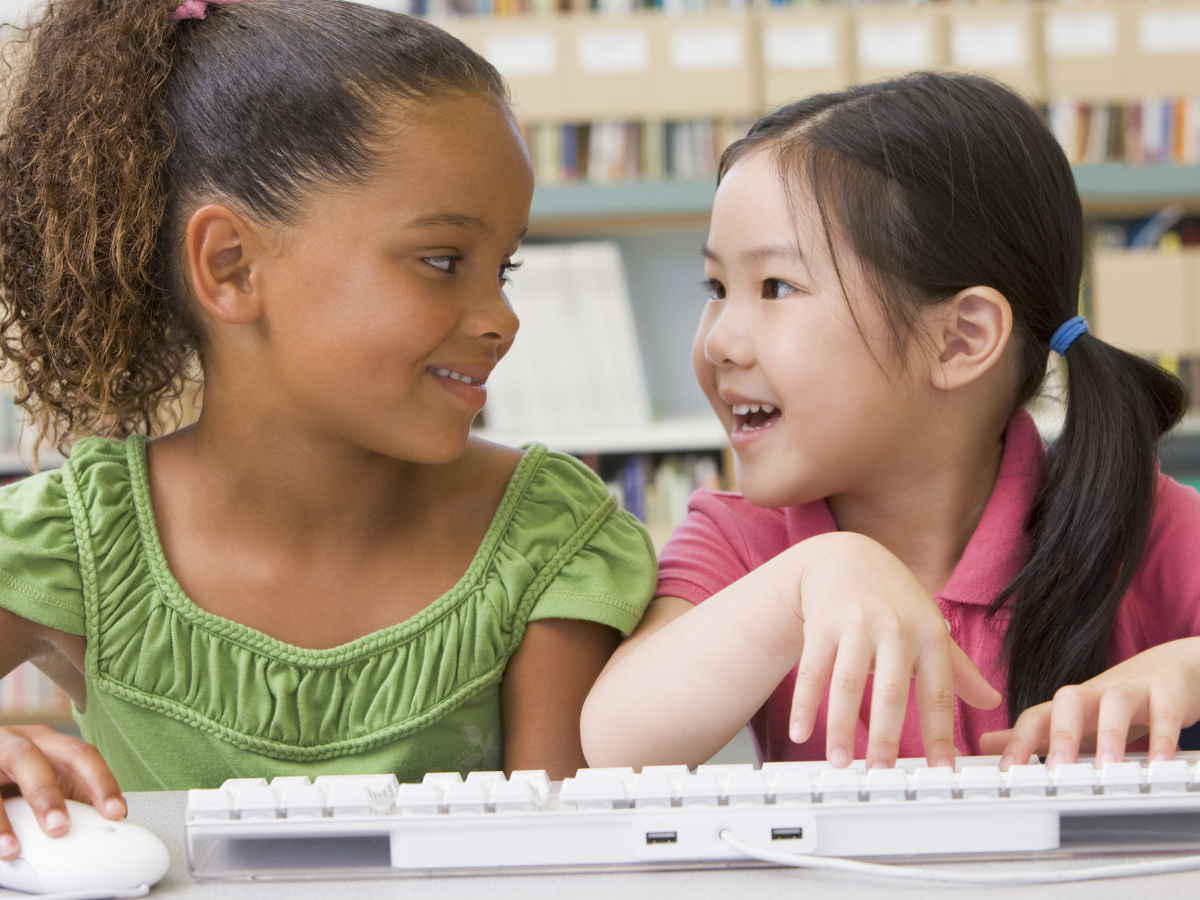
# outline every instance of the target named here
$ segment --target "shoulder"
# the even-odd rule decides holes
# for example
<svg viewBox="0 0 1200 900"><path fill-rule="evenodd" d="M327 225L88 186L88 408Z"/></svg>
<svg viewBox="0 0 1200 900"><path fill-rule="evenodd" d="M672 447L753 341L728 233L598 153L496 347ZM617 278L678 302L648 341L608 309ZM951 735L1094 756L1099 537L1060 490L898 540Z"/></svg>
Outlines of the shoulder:
<svg viewBox="0 0 1200 900"><path fill-rule="evenodd" d="M511 516L506 542L509 550L520 554L521 562L540 571L534 592L538 595L529 621L546 618L586 619L606 624L628 635L637 624L652 593L656 574L656 562L650 538L639 521L622 509L596 473L577 459L536 444L527 445L499 514Z"/></svg>
<svg viewBox="0 0 1200 900"><path fill-rule="evenodd" d="M113 503L112 489L115 481L124 500L128 496L127 442L92 438L78 441L63 468L40 473L0 489L0 606L22 617L53 629L83 635L83 594L78 537L80 529L90 533L95 519L104 519L105 509Z"/></svg>
<svg viewBox="0 0 1200 900"><path fill-rule="evenodd" d="M688 515L664 547L659 560L659 582L656 595L679 596L692 602L699 602L716 593L783 551L793 542L789 526L789 510L754 506L739 493L701 490L694 493L688 503Z"/></svg>

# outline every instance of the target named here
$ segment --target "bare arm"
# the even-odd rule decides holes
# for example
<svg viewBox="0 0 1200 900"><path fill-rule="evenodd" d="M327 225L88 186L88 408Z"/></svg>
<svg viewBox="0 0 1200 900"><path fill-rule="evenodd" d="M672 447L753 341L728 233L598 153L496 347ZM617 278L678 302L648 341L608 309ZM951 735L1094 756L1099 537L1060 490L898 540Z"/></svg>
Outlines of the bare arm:
<svg viewBox="0 0 1200 900"><path fill-rule="evenodd" d="M104 816L115 820L125 815L126 807L115 779L95 747L42 725L0 727L0 785L15 785L31 805L45 833L61 836L69 827L64 798L93 803ZM86 700L82 663L86 642L82 637L45 628L0 607L0 676L29 660L53 678L81 708ZM0 804L0 861L14 858L20 850Z"/></svg>
<svg viewBox="0 0 1200 900"><path fill-rule="evenodd" d="M545 769L553 780L568 777L587 764L581 747L579 727L581 709L591 687L620 641L620 635L612 628L589 621L562 619L546 619L529 623L524 637L506 670L501 690L505 764L506 770Z"/></svg>
<svg viewBox="0 0 1200 900"><path fill-rule="evenodd" d="M725 745L799 662L790 724L793 741L804 742L813 734L817 710L828 686L827 756L838 766L850 762L867 675L875 673L867 762L895 763L911 678L915 677L925 748L931 764L953 760L953 697L956 686L966 702L989 709L1001 700L951 639L935 602L906 567L880 545L858 534L836 533L809 539L787 550L695 608L678 598L662 598L602 673L585 704L581 726L584 750L591 766L702 763Z"/></svg>

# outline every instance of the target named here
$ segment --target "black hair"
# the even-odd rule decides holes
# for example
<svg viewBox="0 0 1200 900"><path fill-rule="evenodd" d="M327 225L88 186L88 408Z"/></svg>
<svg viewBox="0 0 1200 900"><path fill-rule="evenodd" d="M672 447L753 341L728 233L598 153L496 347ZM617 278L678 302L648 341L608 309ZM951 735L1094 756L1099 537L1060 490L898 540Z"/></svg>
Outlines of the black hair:
<svg viewBox="0 0 1200 900"><path fill-rule="evenodd" d="M1046 374L1050 337L1060 325L1077 314L1085 253L1081 204L1068 161L1040 114L1011 90L980 76L919 73L903 78L810 97L763 118L722 156L719 178L749 152L767 147L788 183L811 188L829 237L833 222L862 263L899 349L915 334L920 306L943 303L970 286L990 286L1004 295L1012 309L1018 380L1014 409L1031 401ZM1058 687L1083 682L1108 668L1108 648L1115 615L1142 557L1150 529L1157 487L1156 442L1183 417L1188 398L1181 381L1150 362L1084 333L1067 349L1068 385L1065 428L1046 454L1041 480L1025 527L1031 542L1031 554L1013 581L991 603L990 614L1010 615L1004 645L1008 668L1007 701L1010 722L1028 707L1052 698Z"/></svg>

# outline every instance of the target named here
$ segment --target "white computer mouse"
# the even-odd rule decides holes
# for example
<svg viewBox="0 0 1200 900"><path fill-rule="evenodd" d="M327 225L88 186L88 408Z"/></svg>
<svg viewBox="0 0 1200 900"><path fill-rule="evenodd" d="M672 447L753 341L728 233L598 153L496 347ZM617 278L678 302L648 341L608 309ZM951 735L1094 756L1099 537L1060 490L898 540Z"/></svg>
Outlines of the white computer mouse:
<svg viewBox="0 0 1200 900"><path fill-rule="evenodd" d="M160 839L147 830L126 820L113 821L106 819L90 805L67 800L67 809L70 819L70 830L61 837L48 837L41 829L27 801L22 796L4 800L5 809L21 848L19 856L10 862L0 862L0 887L33 893L122 892L158 882L167 871L170 856Z"/></svg>

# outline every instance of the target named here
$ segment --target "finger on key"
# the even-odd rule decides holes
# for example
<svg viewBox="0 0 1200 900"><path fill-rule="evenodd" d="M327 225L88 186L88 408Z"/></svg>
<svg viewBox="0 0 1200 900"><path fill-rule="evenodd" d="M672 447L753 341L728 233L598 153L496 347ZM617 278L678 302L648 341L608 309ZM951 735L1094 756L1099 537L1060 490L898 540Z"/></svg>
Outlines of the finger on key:
<svg viewBox="0 0 1200 900"><path fill-rule="evenodd" d="M1168 760L1173 759L1182 727L1183 713L1183 702L1174 692L1167 689L1159 689L1150 695L1150 735L1148 760Z"/></svg>
<svg viewBox="0 0 1200 900"><path fill-rule="evenodd" d="M837 651L837 644L831 639L826 641L818 634L807 635L800 660L797 667L789 729L790 740L795 743L802 743L812 736L819 708L830 680Z"/></svg>
<svg viewBox="0 0 1200 900"><path fill-rule="evenodd" d="M873 678L866 761L868 769L880 763L888 768L894 766L899 752L900 739L907 710L912 668L911 660L896 647L889 646L877 652Z"/></svg>
<svg viewBox="0 0 1200 900"><path fill-rule="evenodd" d="M1050 725L1051 703L1046 702L1023 711L1011 731L1008 741L1003 750L1000 768L1005 771L1013 764L1026 764L1033 754L1043 751L1048 741L1048 733Z"/></svg>
<svg viewBox="0 0 1200 900"><path fill-rule="evenodd" d="M20 853L20 845L13 832L4 805L0 801L0 861L5 861L13 859Z"/></svg>
<svg viewBox="0 0 1200 900"><path fill-rule="evenodd" d="M915 687L922 735L927 761L930 766L954 765L955 755L954 740L954 703L953 672L950 655L947 644L929 644L918 657L915 675Z"/></svg>
<svg viewBox="0 0 1200 900"><path fill-rule="evenodd" d="M1080 747L1087 726L1088 708L1092 700L1092 689L1079 685L1067 685L1057 691L1052 702L1046 763L1048 768L1053 769L1062 764L1069 764L1077 761Z"/></svg>
<svg viewBox="0 0 1200 900"><path fill-rule="evenodd" d="M1124 684L1116 684L1104 691L1101 697L1097 719L1096 738L1096 760L1099 765L1109 762L1122 762L1129 737L1130 728L1135 709L1140 705L1131 692L1130 688Z"/></svg>
<svg viewBox="0 0 1200 900"><path fill-rule="evenodd" d="M0 768L7 777L8 781L15 782L28 802L43 831L49 836L59 836L67 831L69 823L64 797L56 774L40 748L24 735L12 729L0 729Z"/></svg>
<svg viewBox="0 0 1200 900"><path fill-rule="evenodd" d="M827 738L826 757L832 765L839 768L849 765L853 758L858 723L861 715L864 692L872 658L872 650L868 645L857 642L845 641L839 647L830 683L826 732Z"/></svg>

